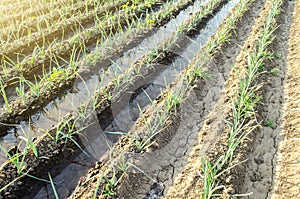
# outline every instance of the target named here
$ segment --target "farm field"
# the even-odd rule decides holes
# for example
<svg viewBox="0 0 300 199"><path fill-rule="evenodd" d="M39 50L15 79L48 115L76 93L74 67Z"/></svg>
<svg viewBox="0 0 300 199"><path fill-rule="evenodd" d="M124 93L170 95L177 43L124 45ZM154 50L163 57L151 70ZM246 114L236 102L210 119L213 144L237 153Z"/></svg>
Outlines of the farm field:
<svg viewBox="0 0 300 199"><path fill-rule="evenodd" d="M300 0L87 0L0 0L0 126L0 198L20 198L25 199L38 198L141 198L145 199L164 198L176 199L189 198L243 198L254 199L267 198L289 199L300 198L300 17Z"/></svg>

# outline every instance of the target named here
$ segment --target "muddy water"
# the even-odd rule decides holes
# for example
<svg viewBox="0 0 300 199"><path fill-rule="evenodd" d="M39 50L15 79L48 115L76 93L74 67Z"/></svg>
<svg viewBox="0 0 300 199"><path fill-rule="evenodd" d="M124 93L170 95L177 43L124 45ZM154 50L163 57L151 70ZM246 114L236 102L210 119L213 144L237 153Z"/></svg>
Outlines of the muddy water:
<svg viewBox="0 0 300 199"><path fill-rule="evenodd" d="M92 141L83 141L83 143L86 147L85 151L89 153L90 157L87 157L85 153L82 153L78 156L58 175L53 179L57 184L57 189L60 197L67 197L75 187L80 177L87 173L88 168L94 164L96 160L101 160L101 157L105 151L109 150L113 143L117 140L112 132L128 132L131 128L138 117L140 112L138 106L138 105L143 108L150 104L152 100L156 98L160 93L164 89L176 78L176 75L186 67L191 59L194 58L196 52L200 50L203 44L214 34L224 18L226 18L229 13L238 2L238 0L230 2L215 15L208 23L206 27L200 33L197 37L189 38L191 42L189 44L186 49L179 53L178 57L172 61L171 65L164 66L165 70L157 74L152 74L153 78L144 78L150 80L147 82L143 82L140 86L136 88L135 93L132 94L127 107L113 116L113 120L108 124L103 126L98 124L94 124L86 129L83 133L84 135L88 135L87 139ZM45 198L46 195L50 198L54 198L50 185L46 185L34 198ZM94 116L95 122L98 119Z"/></svg>
<svg viewBox="0 0 300 199"><path fill-rule="evenodd" d="M8 130L8 134L0 139L0 144L8 149L16 145L19 141L17 138L18 135L31 138L38 137L44 134L41 129L49 129L53 125L54 125L67 113L75 109L92 97L94 91L98 89L101 85L105 85L113 78L110 76L106 76L104 71L98 68L105 68L102 66L83 66L85 73L77 80L73 89L53 102L52 102L37 114L31 116L30 121L22 121L19 125ZM160 28L152 35L143 40L140 44L126 52L111 65L108 69L109 70L116 75L123 73L130 65L161 43L173 33L180 24L190 17L189 14L197 11L199 7L207 3L209 0L195 1L194 6L191 6L179 13L179 15L164 26ZM0 163L2 163L6 158L4 154L0 150ZM100 84L99 79L103 80ZM26 132L26 135L23 133Z"/></svg>

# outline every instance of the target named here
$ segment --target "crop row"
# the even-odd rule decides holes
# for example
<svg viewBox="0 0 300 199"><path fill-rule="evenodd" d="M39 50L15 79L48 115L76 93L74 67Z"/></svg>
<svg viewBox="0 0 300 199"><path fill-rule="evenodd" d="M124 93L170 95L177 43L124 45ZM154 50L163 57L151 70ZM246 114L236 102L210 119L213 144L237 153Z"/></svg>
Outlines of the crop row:
<svg viewBox="0 0 300 199"><path fill-rule="evenodd" d="M88 51L88 46L92 44L97 43L107 37L124 31L124 28L132 28L141 23L139 17L140 16L142 17L144 12L150 9L152 5L156 5L159 3L155 2L149 1L134 7L128 7L121 12L119 16L112 16L97 25L92 27L72 36L70 39L55 43L55 41L45 47L41 47L35 46L35 47L31 55L27 56L21 61L14 61L8 58L3 58L2 63L2 68L1 75L3 84L9 85L9 81L14 77L22 75L25 77L29 77L32 71L42 73L42 67L49 68L52 64L55 66L58 60L62 62L61 60L68 59L75 51L83 53ZM75 56L80 57L80 54ZM31 76L32 80L34 78Z"/></svg>
<svg viewBox="0 0 300 199"><path fill-rule="evenodd" d="M188 6L187 5L191 3L193 1L179 1L177 4L171 5L165 10L162 11L156 15L154 16L157 17L158 17L156 22L159 23L161 23L162 26L165 22L163 24L163 21L168 19L170 16L166 14L178 14L178 10L181 10ZM149 28L148 24L144 26L145 30ZM157 24L155 23L151 24L153 25ZM147 30L149 31L152 29ZM67 116L66 117L67 119Z"/></svg>
<svg viewBox="0 0 300 199"><path fill-rule="evenodd" d="M264 69L264 62L272 56L267 49L268 45L272 42L273 38L272 34L275 28L275 16L279 13L281 1L268 1L263 11L260 15L261 17L256 20L256 24L250 36L245 43L233 69L229 80L227 81L225 105L216 108L216 110L222 110L222 114L218 113L218 117L225 118L223 123L222 132L216 142L212 141L211 145L216 145L204 156L199 157L198 150L191 161L199 163L193 166L196 173L202 177L196 181L200 181L197 186L203 187L202 193L202 198L210 198L214 196L221 196L221 194L232 196L240 192L231 186L225 187L230 181L240 179L243 174L237 171L231 172L232 169L245 161L246 157L242 154L236 155L236 149L247 146L247 136L258 128L256 117L257 112L256 107L259 102L259 98L258 80ZM176 195L178 189L187 189L181 193L184 193L192 186L196 186L193 182L189 187L182 187L188 182L182 182L180 177L177 182L177 186L174 186L169 197L180 197L180 195ZM214 119L208 117L207 122L209 127L204 129L201 135L205 135L215 129L216 124L210 124ZM237 176L232 176L233 173L240 174ZM223 176L228 172L230 176ZM200 191L193 188L193 191L198 192ZM190 171L184 171L182 173L192 172ZM193 181L197 178L193 176ZM245 196L242 192L240 196ZM184 179L188 178L185 174ZM223 116L223 109L225 112Z"/></svg>
<svg viewBox="0 0 300 199"><path fill-rule="evenodd" d="M208 155L209 158L203 157L202 165L203 179L204 185L202 195L203 198L212 198L216 193L230 194L230 193L234 194L238 193L238 190L234 190L234 187L227 187L220 186L221 183L225 186L225 182L221 182L220 181L221 175L239 164L243 163L247 157L237 156L235 155L236 149L242 145L245 147L248 135L255 132L259 125L257 118L257 106L260 100L259 91L259 84L258 80L264 71L264 62L267 60L272 58L272 55L268 49L274 38L273 33L276 28L276 17L279 13L282 0L278 0L274 1L267 1L264 9L257 21L248 40L246 42L234 68L236 70L232 76L233 80L229 80L230 84L228 90L227 96L228 107L230 107L225 113L225 121L228 126L222 134L222 136L226 137L227 143L217 145L218 154L212 154Z"/></svg>
<svg viewBox="0 0 300 199"><path fill-rule="evenodd" d="M22 1L18 0L13 2L6 1L2 1L1 4L2 5L0 11L1 14L6 15L10 15L17 12L15 10L24 11L31 9L33 9L32 10L43 5L49 7L49 4L65 4L69 2L72 3L69 1L59 1L55 0L49 1L35 1L37 0L29 1Z"/></svg>
<svg viewBox="0 0 300 199"><path fill-rule="evenodd" d="M36 143L36 147L38 152L40 152L39 147L45 147L44 143L46 142L49 143L49 134L54 138L59 138L62 134L58 132L64 132L63 135L69 135L68 137L74 140L77 134L79 133L80 129L76 129L74 125L81 120L86 120L89 116L91 110L96 110L99 114L109 108L111 99L114 98L114 94L109 92L113 91L117 93L123 88L118 88L119 91L114 91L116 87L115 85L118 81L119 77L116 77L116 79L104 89L98 93L96 93L94 97L85 105L78 109L79 110L74 111L75 115L66 116L64 122L60 123L59 127L54 128L48 132L46 136L40 139L40 142ZM154 61L152 60L159 58L159 55L154 57L151 53L143 58L144 63L149 63ZM36 162L32 165L37 165L42 164L31 155L27 155L26 158L26 162ZM213 8L207 5L203 10L206 15L211 14L211 12L206 12L210 9L211 11ZM183 27L193 27L188 25L192 23L196 24L202 21L198 19L197 23L192 20ZM53 141L51 141L58 149L62 147L61 143ZM6 183L11 182L13 174L10 177L6 175ZM47 154L47 149L44 148L40 155L44 155ZM219 1L215 1L210 3L216 6L221 2ZM9 167L14 165L12 164L7 164L2 167L2 169ZM126 82L126 74L121 82ZM137 67L137 69L140 68L141 70L145 70L143 68ZM134 65L141 66L141 63ZM70 141L67 137L63 137ZM149 59L149 56L152 56L151 59ZM50 147L53 147L52 143ZM28 151L29 154L32 152ZM17 175L19 174L15 174L14 177Z"/></svg>
<svg viewBox="0 0 300 199"><path fill-rule="evenodd" d="M78 69L78 62L77 57L74 53L66 63L62 66L53 70L48 74L45 74L42 80L31 83L24 78L20 78L18 87L21 91L16 94L20 97L10 103L9 102L4 89L1 93L5 100L5 105L2 110L1 121L3 123L12 123L16 122L14 118L22 116L39 109L46 102L54 98L58 95L60 90L69 86L76 76L76 72ZM160 23L167 19L172 12L177 9L182 9L187 6L189 1L181 1L177 4L168 5L165 9L153 16L155 20L155 23ZM101 56L97 50L85 57L85 62L89 62L92 56L94 62L96 58L94 57L107 59L108 51L104 51ZM155 24L145 22L145 23L140 26L141 29L140 32L147 33L147 28L150 32L150 27ZM128 37L137 35L135 34L137 33L129 31L122 40L124 44L127 43L128 45ZM30 90L25 94L25 86L30 86ZM114 51L109 54L115 54L117 51ZM41 104L38 107L37 104Z"/></svg>
<svg viewBox="0 0 300 199"><path fill-rule="evenodd" d="M85 2L88 4L83 5L82 3L78 3L69 7L64 7L47 14L34 17L28 17L21 21L18 21L18 25L12 23L6 27L1 29L1 33L0 38L3 40L7 40L11 42L18 40L24 36L31 35L36 32L39 32L51 29L56 26L63 26L62 22L67 23L68 19L76 17L77 19L76 23L85 23L84 21L80 20L81 16L90 15L92 16L98 13L90 13L91 10L97 11L97 8L101 8L105 11L108 6L112 7L114 5L119 8L117 1L112 3L108 2L103 6L101 2L95 1L97 2ZM121 1L120 4L125 4L127 1Z"/></svg>
<svg viewBox="0 0 300 199"><path fill-rule="evenodd" d="M103 25L105 28L110 21L114 21L116 16L119 18L124 18L126 19L131 16L135 9L136 10L143 9L142 5L152 6L152 4L145 3L141 5L137 6L137 4L133 5L133 7L127 7L121 10L113 16L113 11L117 9L124 3L122 1L115 4L111 5L96 7L94 10L90 11L86 14L75 15L75 16L62 21L51 26L46 29L41 30L37 32L31 33L26 36L21 38L17 38L13 42L9 40L2 44L1 54L4 56L4 61L6 57L13 60L21 59L21 57L31 53L32 51L36 50L35 48L40 46L45 47L49 45L53 45L57 41L68 39L68 35L70 35L70 31L81 35L81 30L88 27L90 23L96 30ZM91 29L89 34L92 34Z"/></svg>
<svg viewBox="0 0 300 199"><path fill-rule="evenodd" d="M56 86L52 87L53 82L58 82L54 85L65 85L64 82L67 84L68 80L74 79L74 72L76 69L76 57L72 57L73 59L69 62L70 66L63 68L59 69L55 69L55 71L49 75L46 76L46 83L39 86L35 86L28 95L24 95L15 101L17 102L11 103L15 105L13 108L8 104L6 104L6 111L2 112L5 113L2 122L6 121L14 116L20 115L25 111L24 107L27 103L31 109L37 107L25 101L30 99L37 98L43 94L46 96L57 89ZM193 25L198 22L199 23L203 17L210 12L200 12L195 16L198 16L198 20L190 21L183 26L184 28L180 27L178 33L174 35L155 50L153 50L147 55L137 64L133 64L128 71L121 75L115 80L118 86L118 89L121 89L123 83L127 81L130 76L135 78L136 71L140 71L140 69L149 63L153 60L158 60L159 56L166 57L167 52L172 46L174 47L179 40L178 35L183 31L187 32L192 30L191 24ZM212 9L211 5L208 5L204 10L211 11ZM214 6L221 0L215 0L212 4ZM164 11L168 12L171 10L167 7ZM38 88L46 88L46 92ZM37 103L39 99L33 104L41 104ZM186 5L181 3L177 5ZM51 85L46 87L45 84ZM20 107L20 103L24 105ZM164 20L164 18L157 21ZM148 23L144 25L147 27ZM111 90L110 88L105 90ZM9 113L14 110L11 114ZM67 68L70 70L65 70ZM50 96L55 96L54 94ZM69 73L66 71L70 71ZM23 83L25 83L25 79ZM51 79L51 81L48 80Z"/></svg>
<svg viewBox="0 0 300 199"><path fill-rule="evenodd" d="M206 44L200 52L196 56L186 70L182 72L173 85L172 85L163 92L157 100L153 102L146 112L142 113L140 119L136 122L137 126L132 128L130 132L121 139L107 155L103 162L106 162L89 173L92 175L87 177L84 184L91 182L92 185L84 186L79 186L76 191L72 196L72 198L83 197L91 197L94 195L100 196L106 193L114 194L115 186L122 186L122 177L130 175L130 173L126 171L135 166L127 162L126 163L125 153L134 151L139 152L146 150L154 143L156 143L157 136L162 137L168 126L175 125L172 121L173 115L179 113L180 105L184 102L190 91L199 79L205 79L209 76L206 66L213 57L217 50L226 42L230 41L230 37L235 28L236 23L240 19L250 3L250 1L242 1L235 9L229 17L223 23L216 34ZM130 178L126 178L127 183Z"/></svg>
<svg viewBox="0 0 300 199"><path fill-rule="evenodd" d="M22 21L30 17L34 18L45 14L50 13L57 9L60 9L64 7L70 7L74 4L74 0L66 0L54 1L52 0L47 2L50 4L48 4L43 1L38 1L38 3L32 4L35 8L24 10L26 11L19 12L15 12L17 11L16 6L13 6L13 9L11 9L10 14L4 14L3 18L1 18L0 23L0 27L2 28L7 26L11 24L11 23L16 24L20 21ZM9 5L5 3L5 10L7 10L7 5ZM22 6L19 4L18 4L18 5ZM34 2L33 0L32 3Z"/></svg>

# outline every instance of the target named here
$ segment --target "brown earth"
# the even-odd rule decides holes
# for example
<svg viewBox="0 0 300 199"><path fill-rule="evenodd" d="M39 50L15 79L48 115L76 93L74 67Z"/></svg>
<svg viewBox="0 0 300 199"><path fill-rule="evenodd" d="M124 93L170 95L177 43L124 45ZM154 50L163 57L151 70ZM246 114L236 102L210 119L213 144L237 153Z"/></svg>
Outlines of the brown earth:
<svg viewBox="0 0 300 199"><path fill-rule="evenodd" d="M272 43L269 48L276 56L272 61L266 61L265 68L267 72L261 75L259 81L261 84L262 103L258 106L258 117L260 124L260 128L248 138L253 139L248 149L239 151L242 153L247 154L248 160L244 167L241 171L245 173L245 176L238 187L240 189L240 193L253 193L246 198L270 198L270 193L274 183L274 169L276 164L276 160L275 158L278 146L278 143L281 138L280 133L282 129L281 125L282 121L282 110L284 94L284 78L286 71L286 58L288 51L288 37L292 18L292 14L294 6L294 2L290 1L285 1L283 4L281 13L277 18L277 24L281 24L274 33L275 39Z"/></svg>
<svg viewBox="0 0 300 199"><path fill-rule="evenodd" d="M100 162L89 172L88 176L83 177L71 198L92 198L98 185L97 180L101 173L105 173L111 164L116 164L122 154L127 165L131 165L114 188L115 195L107 198L141 198L145 199L156 198L200 198L203 187L203 178L201 168L203 155L208 156L210 160L215 160L227 151L230 130L224 121L231 116L231 109L232 103L229 99L237 93L239 89L238 74L246 77L247 52L255 49L254 41L263 23L267 12L270 7L271 0L253 0L248 10L243 16L232 33L231 41L219 47L207 67L208 73L213 75L205 81L201 80L197 81L187 95L184 102L177 111L171 113L167 125L162 134L156 135L154 144L140 153L133 150L128 138L124 138L114 147L118 150L107 153L105 157L108 162ZM247 125L259 125L237 149L233 158L233 163L239 164L223 174L217 183L225 185L221 198L239 198L243 196L251 199L262 198L300 198L300 86L298 82L300 78L300 15L300 0L291 1L283 0L281 14L276 18L276 22L280 25L274 33L275 38L268 49L275 55L274 59L265 61L265 71L257 80L257 94L262 97L261 102L256 109L258 117L249 119ZM140 131L146 127L139 119L132 131ZM157 99L157 104L162 103L161 99ZM234 193L242 196L233 197ZM150 111L147 116L155 113Z"/></svg>
<svg viewBox="0 0 300 199"><path fill-rule="evenodd" d="M201 169L202 165L201 154L206 154L212 162L214 161L226 152L228 143L230 130L224 122L224 118L230 118L232 102L228 99L235 96L239 88L239 82L237 74L239 74L241 77L246 76L246 64L247 52L252 51L254 47L253 43L257 33L264 20L261 20L265 17L267 9L270 5L270 1L267 1L267 3L262 11L260 10L263 6L263 2L257 0L251 8L254 10L254 13L259 13L260 19L257 14L255 24L251 24L249 27L251 31L246 40L239 55L238 56L235 61L234 69L232 69L226 82L225 83L225 87L211 116L207 119L206 126L203 127L199 134L199 143L193 152L184 171L176 178L174 183L167 194L165 198L191 198L200 197L203 186L203 180L201 174ZM218 183L226 186L223 192L223 197L226 198L231 197L227 194L236 194L240 192L237 187L244 177L245 173L241 172L237 169L241 166L237 166L236 168L231 170L224 175L221 176L221 180L217 181ZM245 154L237 152L234 155L233 165L240 163L246 159ZM212 139L207 139L204 141L205 145L201 144L202 136L209 134L216 134ZM241 143L244 149L248 147L249 143L247 140ZM255 121L249 120L248 125L255 124ZM212 133L214 132L220 132L218 133ZM237 161L238 158L241 161Z"/></svg>
<svg viewBox="0 0 300 199"><path fill-rule="evenodd" d="M300 198L300 118L300 86L299 82L300 78L300 40L299 42L300 34L300 18L299 14L300 10L300 0L295 1L295 7L293 15L293 21L290 32L288 45L287 66L287 71L284 80L284 102L282 120L281 126L282 130L280 133L281 138L278 144L278 150L276 154L276 158L277 162L274 173L275 173L275 182L274 189L271 195L271 198L278 198L282 199L289 198Z"/></svg>
<svg viewBox="0 0 300 199"><path fill-rule="evenodd" d="M208 68L209 74L214 74L214 78L208 79L207 83L200 80L187 97L186 101L181 107L179 117L172 117L173 128L171 128L156 140L156 148L144 153L124 152L127 161L134 165L137 168L132 168L126 171L126 177L115 190L117 198L146 198L166 196L172 198L178 198L187 197L188 192L192 193L190 188L194 188L195 192L199 192L200 188L194 185L197 183L184 182L180 181L180 188L176 187L175 192L182 195L166 195L175 178L183 171L187 171L189 175L183 179L192 181L199 178L198 174L187 169L190 165L198 167L201 163L199 156L200 150L203 152L212 147L211 143L222 133L222 118L224 118L224 103L225 99L221 91L224 87L224 83L228 78L228 74L239 52L240 46L242 46L250 32L255 18L257 18L263 5L262 2L256 1L253 5L251 10L247 12L239 23L231 42L223 46L220 50L214 57ZM86 185L76 191L78 192L72 196L73 198L80 197L89 197L93 194L91 190L97 188L90 185ZM187 164L187 160L192 152L194 160ZM90 178L96 174L98 169L91 171ZM87 192L83 195L79 195L82 191ZM197 143L198 136L200 144ZM219 129L216 133L215 129ZM203 142L206 143L201 146ZM158 139L164 137L164 139Z"/></svg>

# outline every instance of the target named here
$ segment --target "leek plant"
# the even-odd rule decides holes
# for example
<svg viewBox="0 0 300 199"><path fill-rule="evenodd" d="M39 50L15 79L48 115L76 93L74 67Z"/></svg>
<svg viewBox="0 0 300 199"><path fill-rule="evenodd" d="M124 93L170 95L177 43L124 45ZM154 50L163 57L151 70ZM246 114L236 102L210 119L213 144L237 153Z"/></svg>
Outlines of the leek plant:
<svg viewBox="0 0 300 199"><path fill-rule="evenodd" d="M267 48L270 45L274 38L272 34L276 28L275 23L275 18L279 13L282 2L281 0L274 1L269 1L270 7L266 15L266 23L260 24L260 28L258 33L258 37L256 37L253 44L255 47L254 52L248 52L246 60L247 76L243 77L239 76L239 92L231 99L232 103L231 108L231 118L224 121L229 127L230 131L227 150L225 154L220 156L213 164L208 158L203 158L202 163L202 167L201 169L203 174L204 186L201 197L207 199L215 196L219 196L223 195L214 193L225 189L225 186L217 183L219 176L233 168L236 165L232 165L233 157L236 148L246 139L249 134L259 127L256 120L256 115L255 106L260 102L260 97L256 95L257 86L254 81L259 77L261 69L265 60L269 59ZM242 7L240 7L241 11L243 11ZM242 195L234 195L238 197ZM244 196L248 194L241 194Z"/></svg>

